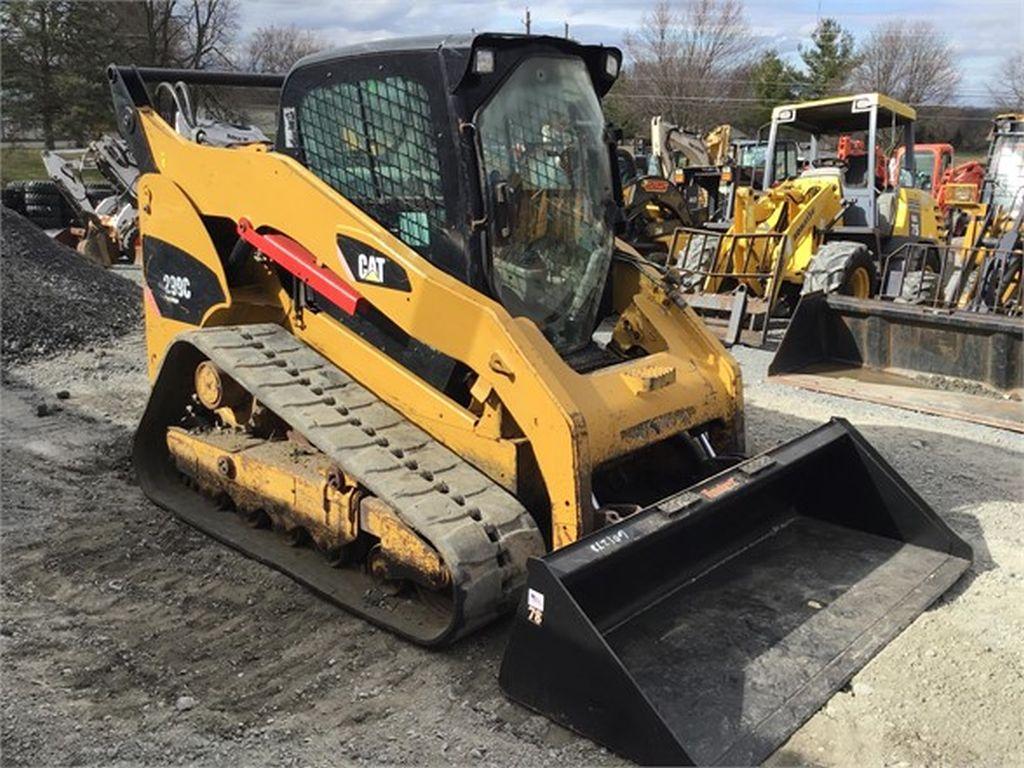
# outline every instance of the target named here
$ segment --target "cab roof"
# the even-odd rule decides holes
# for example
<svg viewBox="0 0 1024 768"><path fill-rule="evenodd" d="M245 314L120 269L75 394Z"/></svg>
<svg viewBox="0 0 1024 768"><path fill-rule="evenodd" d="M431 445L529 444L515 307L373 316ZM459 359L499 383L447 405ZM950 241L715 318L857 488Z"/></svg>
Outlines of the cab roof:
<svg viewBox="0 0 1024 768"><path fill-rule="evenodd" d="M474 35L465 34L449 35L434 35L399 37L369 41L329 48L307 55L293 65L293 70L322 62L348 58L355 56L392 52L435 51L443 48L454 49L468 49L473 46Z"/></svg>
<svg viewBox="0 0 1024 768"><path fill-rule="evenodd" d="M916 110L909 106L884 94L875 92L840 96L776 106L771 114L773 122L813 134L847 132L867 130L870 111L875 106L878 111L878 128L894 125L901 126L913 123L916 119Z"/></svg>
<svg viewBox="0 0 1024 768"><path fill-rule="evenodd" d="M603 97L615 82L622 62L622 53L617 47L582 43L568 38L540 35L483 32L472 34L450 34L402 37L374 40L328 49L310 54L296 62L289 71L286 82L297 74L366 57L411 54L437 54L444 63L451 83L457 85L466 73L474 49L481 47L501 49L530 47L552 49L564 54L580 56L587 65L599 97ZM609 54L616 59L615 74L606 71L604 57Z"/></svg>

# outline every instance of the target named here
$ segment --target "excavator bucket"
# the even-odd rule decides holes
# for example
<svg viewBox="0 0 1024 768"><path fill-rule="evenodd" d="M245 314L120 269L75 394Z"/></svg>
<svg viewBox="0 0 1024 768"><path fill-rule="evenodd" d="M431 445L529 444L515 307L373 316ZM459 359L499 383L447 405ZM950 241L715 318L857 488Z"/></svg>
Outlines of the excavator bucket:
<svg viewBox="0 0 1024 768"><path fill-rule="evenodd" d="M769 376L778 382L812 390L961 419L1024 433L1024 404L1020 400L1024 387L1024 319L995 313L942 310L906 303L816 293L803 296L769 367Z"/></svg>
<svg viewBox="0 0 1024 768"><path fill-rule="evenodd" d="M570 546L529 562L528 588L516 618L500 674L501 687L513 699L635 761L646 764L751 765L763 761L877 653L959 578L972 562L972 551L846 421L836 419L799 438L719 474Z"/></svg>

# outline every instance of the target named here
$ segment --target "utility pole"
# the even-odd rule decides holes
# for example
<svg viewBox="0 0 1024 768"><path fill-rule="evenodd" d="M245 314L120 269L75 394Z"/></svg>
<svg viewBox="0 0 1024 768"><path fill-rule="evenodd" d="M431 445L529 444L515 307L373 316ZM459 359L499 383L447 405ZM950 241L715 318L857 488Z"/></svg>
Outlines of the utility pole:
<svg viewBox="0 0 1024 768"><path fill-rule="evenodd" d="M569 40L569 25L567 21L565 21L564 24L564 37Z"/></svg>
<svg viewBox="0 0 1024 768"><path fill-rule="evenodd" d="M531 17L528 5L525 9L525 13L524 22L526 36L531 34Z"/></svg>

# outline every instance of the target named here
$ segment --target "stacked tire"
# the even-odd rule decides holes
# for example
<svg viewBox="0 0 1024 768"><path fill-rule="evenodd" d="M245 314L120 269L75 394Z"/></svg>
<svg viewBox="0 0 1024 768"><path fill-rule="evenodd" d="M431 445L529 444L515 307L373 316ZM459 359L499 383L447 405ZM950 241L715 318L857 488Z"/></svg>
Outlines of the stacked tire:
<svg viewBox="0 0 1024 768"><path fill-rule="evenodd" d="M73 217L72 211L60 193L55 183L48 181L31 181L24 183L24 215L39 227L43 229L60 229L68 225Z"/></svg>
<svg viewBox="0 0 1024 768"><path fill-rule="evenodd" d="M25 214L25 197L24 182L13 182L6 185L2 191L2 205L7 208L23 215Z"/></svg>

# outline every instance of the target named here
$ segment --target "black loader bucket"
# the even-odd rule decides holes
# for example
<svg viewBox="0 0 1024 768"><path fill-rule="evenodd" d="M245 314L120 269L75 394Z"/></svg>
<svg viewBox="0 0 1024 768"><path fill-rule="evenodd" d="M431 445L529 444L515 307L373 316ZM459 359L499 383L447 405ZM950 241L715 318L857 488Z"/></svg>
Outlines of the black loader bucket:
<svg viewBox="0 0 1024 768"><path fill-rule="evenodd" d="M719 474L568 547L529 562L528 588L518 612L500 673L500 685L511 698L639 763L747 765L761 762L892 639L953 584L971 564L970 550L847 422L837 419L787 444Z"/></svg>
<svg viewBox="0 0 1024 768"><path fill-rule="evenodd" d="M945 310L881 300L815 293L802 297L768 370L773 380L806 389L971 421L1017 431L1024 431L1024 404L1020 399L1024 386L1024 318L990 313Z"/></svg>

